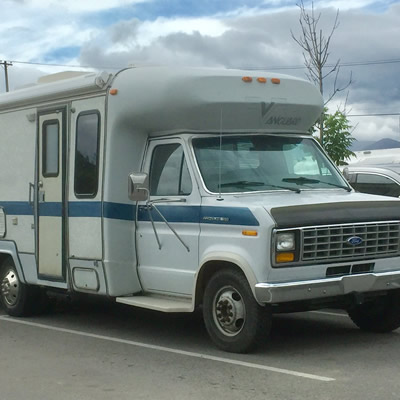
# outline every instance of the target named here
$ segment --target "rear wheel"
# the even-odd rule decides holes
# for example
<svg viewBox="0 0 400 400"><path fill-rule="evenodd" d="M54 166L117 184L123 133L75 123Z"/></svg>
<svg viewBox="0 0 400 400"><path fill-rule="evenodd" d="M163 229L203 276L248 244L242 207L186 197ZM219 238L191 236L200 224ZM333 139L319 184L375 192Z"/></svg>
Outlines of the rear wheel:
<svg viewBox="0 0 400 400"><path fill-rule="evenodd" d="M390 332L400 327L400 290L392 290L386 295L353 307L348 310L348 313L353 322L362 330L381 333Z"/></svg>
<svg viewBox="0 0 400 400"><path fill-rule="evenodd" d="M206 328L213 342L221 349L229 352L244 353L252 350L268 335L271 325L271 314L269 308L261 307L255 300L252 292L245 276L239 271L228 269L224 269L215 273L211 278L207 285L204 293L203 308L203 315Z"/></svg>
<svg viewBox="0 0 400 400"><path fill-rule="evenodd" d="M34 302L34 295L36 292L35 288L30 287L20 281L14 264L11 258L7 258L0 267L0 300L7 314L14 316L26 316L32 313Z"/></svg>

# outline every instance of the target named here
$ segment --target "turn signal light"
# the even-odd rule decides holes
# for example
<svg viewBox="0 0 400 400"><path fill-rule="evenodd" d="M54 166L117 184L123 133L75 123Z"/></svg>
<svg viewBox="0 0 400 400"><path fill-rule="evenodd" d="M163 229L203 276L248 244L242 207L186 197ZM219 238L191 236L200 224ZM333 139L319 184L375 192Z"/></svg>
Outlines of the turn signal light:
<svg viewBox="0 0 400 400"><path fill-rule="evenodd" d="M258 236L258 232L253 230L243 230L242 233L242 235L247 236L251 236L255 237Z"/></svg>
<svg viewBox="0 0 400 400"><path fill-rule="evenodd" d="M277 253L276 256L276 262L279 263L289 262L293 262L295 257L293 252L283 252L281 253Z"/></svg>

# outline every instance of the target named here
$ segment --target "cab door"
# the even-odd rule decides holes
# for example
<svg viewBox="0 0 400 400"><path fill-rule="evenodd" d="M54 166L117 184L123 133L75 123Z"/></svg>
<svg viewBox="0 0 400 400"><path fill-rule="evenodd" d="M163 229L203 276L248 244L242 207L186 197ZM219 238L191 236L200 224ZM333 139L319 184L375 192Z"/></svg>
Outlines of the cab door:
<svg viewBox="0 0 400 400"><path fill-rule="evenodd" d="M191 295L194 287L194 280L198 265L198 248L200 228L199 220L200 198L187 157L184 142L179 139L167 139L150 141L144 170L149 174L150 194L149 203L139 202L137 229L138 272L144 291L168 293L182 295Z"/></svg>
<svg viewBox="0 0 400 400"><path fill-rule="evenodd" d="M37 239L36 246L39 278L65 281L65 271L64 267L65 253L64 249L65 227L64 183L65 179L65 153L66 131L66 108L59 109L40 113L38 121L38 162L36 209L36 235Z"/></svg>

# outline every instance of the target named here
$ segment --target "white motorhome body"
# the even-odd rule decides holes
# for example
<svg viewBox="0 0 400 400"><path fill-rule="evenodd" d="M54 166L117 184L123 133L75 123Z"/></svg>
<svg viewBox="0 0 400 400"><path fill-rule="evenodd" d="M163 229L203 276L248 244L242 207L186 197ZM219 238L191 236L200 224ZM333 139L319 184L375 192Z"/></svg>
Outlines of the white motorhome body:
<svg viewBox="0 0 400 400"><path fill-rule="evenodd" d="M0 228L1 300L10 315L23 315L29 307L27 300L37 287L105 295L120 302L167 312L191 311L203 302L206 326L215 343L225 350L244 351L252 347L266 323L260 323L262 313L275 309L306 309L328 304L353 304L351 293L356 292L369 299L370 293L383 295L399 286L400 278L400 202L354 193L307 131L323 110L322 98L313 86L300 79L264 72L200 69L148 68L124 69L114 76L105 73L76 76L64 75L0 96Z"/></svg>

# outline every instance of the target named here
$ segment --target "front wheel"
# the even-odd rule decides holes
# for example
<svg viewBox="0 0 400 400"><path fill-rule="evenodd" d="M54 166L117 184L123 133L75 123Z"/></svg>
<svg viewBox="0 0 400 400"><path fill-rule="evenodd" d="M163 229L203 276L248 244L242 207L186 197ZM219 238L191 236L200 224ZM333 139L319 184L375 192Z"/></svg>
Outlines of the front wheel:
<svg viewBox="0 0 400 400"><path fill-rule="evenodd" d="M246 278L241 272L229 269L224 269L215 273L211 278L207 285L204 293L203 308L203 315L206 328L211 338L217 347L225 351L239 353L244 353L254 349L269 333L271 325L271 315L269 307L261 307L255 300Z"/></svg>
<svg viewBox="0 0 400 400"><path fill-rule="evenodd" d="M386 295L353 307L348 310L348 313L353 322L361 329L367 331L381 333L390 332L400 327L400 290L393 290Z"/></svg>
<svg viewBox="0 0 400 400"><path fill-rule="evenodd" d="M17 317L31 315L34 306L33 295L34 288L32 288L20 281L14 264L11 258L7 258L0 267L0 301L8 315Z"/></svg>

